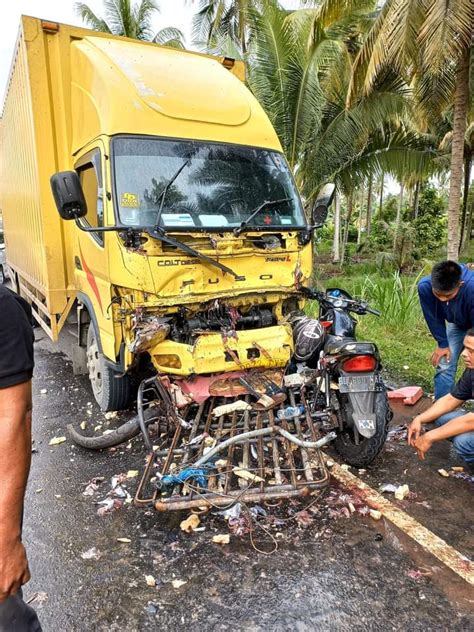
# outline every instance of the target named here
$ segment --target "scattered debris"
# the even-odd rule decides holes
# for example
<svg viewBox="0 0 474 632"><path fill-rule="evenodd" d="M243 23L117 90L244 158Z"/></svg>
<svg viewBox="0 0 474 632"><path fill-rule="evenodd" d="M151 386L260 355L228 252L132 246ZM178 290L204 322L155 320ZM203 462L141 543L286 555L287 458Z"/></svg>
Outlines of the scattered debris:
<svg viewBox="0 0 474 632"><path fill-rule="evenodd" d="M100 551L95 547L93 547L88 550L81 553L81 558L85 560L89 560L93 559L95 560L99 560L102 555Z"/></svg>
<svg viewBox="0 0 474 632"><path fill-rule="evenodd" d="M139 471L137 470L129 470L127 473L127 477L128 479L137 477L139 473Z"/></svg>
<svg viewBox="0 0 474 632"><path fill-rule="evenodd" d="M335 461L331 459L327 459L326 462L327 467L330 468L334 466L335 462Z"/></svg>
<svg viewBox="0 0 474 632"><path fill-rule="evenodd" d="M442 476L444 477L448 477L450 476L448 472L445 469L441 468L442 469L438 469L438 473Z"/></svg>
<svg viewBox="0 0 474 632"><path fill-rule="evenodd" d="M454 472L462 472L464 471L464 467L460 466L452 466L451 469Z"/></svg>
<svg viewBox="0 0 474 632"><path fill-rule="evenodd" d="M407 440L407 427L404 425L400 425L394 427L389 430L387 437L387 441L395 441L399 442Z"/></svg>
<svg viewBox="0 0 474 632"><path fill-rule="evenodd" d="M344 463L340 465L341 469L345 471L349 471L350 467L350 465Z"/></svg>
<svg viewBox="0 0 474 632"><path fill-rule="evenodd" d="M382 493L395 493L398 488L397 485L396 485L389 483L385 483L379 486L379 491Z"/></svg>
<svg viewBox="0 0 474 632"><path fill-rule="evenodd" d="M111 411L104 413L104 415L105 419L110 420L115 418L118 416L118 412L116 411Z"/></svg>
<svg viewBox="0 0 474 632"><path fill-rule="evenodd" d="M381 519L382 517L382 513L379 511L374 509L370 509L369 512L370 517L377 521Z"/></svg>
<svg viewBox="0 0 474 632"><path fill-rule="evenodd" d="M179 588L187 583L187 580L184 580L176 579L171 581L172 585L175 589Z"/></svg>
<svg viewBox="0 0 474 632"><path fill-rule="evenodd" d="M82 493L85 496L93 496L95 492L99 487L100 483L104 482L104 477L96 477L92 479L91 479L86 486L86 487Z"/></svg>
<svg viewBox="0 0 474 632"><path fill-rule="evenodd" d="M131 543L131 539L124 537L119 537L121 538L116 538L117 542L124 543Z"/></svg>
<svg viewBox="0 0 474 632"><path fill-rule="evenodd" d="M83 421L80 423L80 427L82 430L86 430L88 423L87 425L87 421Z"/></svg>
<svg viewBox="0 0 474 632"><path fill-rule="evenodd" d="M263 478L245 469L234 467L232 471L236 474L235 475L242 479L254 482L264 482Z"/></svg>
<svg viewBox="0 0 474 632"><path fill-rule="evenodd" d="M58 445L67 441L66 437L62 436L60 437L54 437L49 441L49 445L51 446Z"/></svg>
<svg viewBox="0 0 474 632"><path fill-rule="evenodd" d="M191 514L189 517L181 522L180 525L181 530L187 533L191 533L198 527L200 523L200 517L196 514Z"/></svg>
<svg viewBox="0 0 474 632"><path fill-rule="evenodd" d="M39 488L35 490L35 493L38 494L42 492L43 492L43 488Z"/></svg>
<svg viewBox="0 0 474 632"><path fill-rule="evenodd" d="M42 606L44 603L48 601L48 594L45 592L37 592L30 598L25 602L29 605L34 605L35 607Z"/></svg>
<svg viewBox="0 0 474 632"><path fill-rule="evenodd" d="M44 394L43 395L47 394L48 390L45 388L44 388L40 390L40 394Z"/></svg>
<svg viewBox="0 0 474 632"><path fill-rule="evenodd" d="M230 535L228 534L220 534L213 536L212 541L215 543L223 545L225 544L229 544L230 542Z"/></svg>
<svg viewBox="0 0 474 632"><path fill-rule="evenodd" d="M240 411L251 410L252 406L243 400L237 400L229 404L225 404L220 406L215 407L212 412L214 417L219 417L230 413L236 411Z"/></svg>
<svg viewBox="0 0 474 632"><path fill-rule="evenodd" d="M156 586L156 582L155 578L151 575L145 575L145 580L147 585L151 587L155 587Z"/></svg>
<svg viewBox="0 0 474 632"><path fill-rule="evenodd" d="M410 492L409 487L407 484L405 484L398 487L397 488L394 493L396 499L399 500L404 500L406 496L408 496Z"/></svg>
<svg viewBox="0 0 474 632"><path fill-rule="evenodd" d="M432 572L427 569L424 568L420 569L411 569L406 572L407 576L417 581L424 577L426 577L431 576Z"/></svg>
<svg viewBox="0 0 474 632"><path fill-rule="evenodd" d="M305 528L312 524L314 520L313 518L307 510L301 510L294 515L294 518L297 523L299 527L305 527Z"/></svg>

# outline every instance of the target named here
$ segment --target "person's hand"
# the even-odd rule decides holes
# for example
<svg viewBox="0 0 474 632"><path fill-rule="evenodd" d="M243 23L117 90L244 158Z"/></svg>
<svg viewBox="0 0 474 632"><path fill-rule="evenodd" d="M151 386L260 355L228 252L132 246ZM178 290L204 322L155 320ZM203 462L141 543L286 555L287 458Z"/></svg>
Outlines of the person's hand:
<svg viewBox="0 0 474 632"><path fill-rule="evenodd" d="M446 357L446 361L449 362L451 358L451 352L449 347L444 348L438 347L434 351L431 356L431 362L433 367L437 367L442 357Z"/></svg>
<svg viewBox="0 0 474 632"><path fill-rule="evenodd" d="M418 437L413 443L413 446L416 450L420 459L424 461L426 452L432 447L433 443L430 437L430 431Z"/></svg>
<svg viewBox="0 0 474 632"><path fill-rule="evenodd" d="M409 446L414 446L414 441L421 435L422 429L422 425L420 419L419 421L419 416L416 416L411 423L408 428L407 441Z"/></svg>
<svg viewBox="0 0 474 632"><path fill-rule="evenodd" d="M12 542L0 542L0 603L4 601L10 596L17 593L23 584L27 583L30 579L30 575L26 553L25 549L20 539L16 539Z"/></svg>

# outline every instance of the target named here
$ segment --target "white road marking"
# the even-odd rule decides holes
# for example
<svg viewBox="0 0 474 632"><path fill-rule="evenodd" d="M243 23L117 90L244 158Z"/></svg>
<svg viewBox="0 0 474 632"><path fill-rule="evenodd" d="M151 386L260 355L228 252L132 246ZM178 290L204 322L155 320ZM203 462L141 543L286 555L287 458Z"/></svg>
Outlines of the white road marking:
<svg viewBox="0 0 474 632"><path fill-rule="evenodd" d="M360 495L370 507L381 512L384 517L406 533L424 549L429 552L458 575L470 584L474 586L474 567L473 563L444 541L402 510L350 472L341 468L336 462L330 469L331 475L346 487L358 490Z"/></svg>

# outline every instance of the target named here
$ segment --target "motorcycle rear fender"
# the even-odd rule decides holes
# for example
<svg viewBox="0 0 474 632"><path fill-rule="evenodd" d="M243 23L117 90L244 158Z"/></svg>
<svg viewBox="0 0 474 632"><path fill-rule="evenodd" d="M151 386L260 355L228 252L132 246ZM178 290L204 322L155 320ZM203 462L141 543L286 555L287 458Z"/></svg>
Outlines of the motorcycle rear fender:
<svg viewBox="0 0 474 632"><path fill-rule="evenodd" d="M366 342L359 342L342 338L329 336L325 344L325 352L330 355L337 355L344 359L352 356L361 355L367 355L374 356L379 363L380 359L380 355L376 343Z"/></svg>

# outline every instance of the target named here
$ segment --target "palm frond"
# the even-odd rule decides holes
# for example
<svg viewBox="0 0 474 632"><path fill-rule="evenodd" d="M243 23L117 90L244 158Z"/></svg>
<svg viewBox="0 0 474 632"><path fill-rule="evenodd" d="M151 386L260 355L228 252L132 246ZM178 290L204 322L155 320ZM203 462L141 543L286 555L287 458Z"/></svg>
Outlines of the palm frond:
<svg viewBox="0 0 474 632"><path fill-rule="evenodd" d="M111 31L106 21L103 19L97 16L87 4L80 2L74 3L74 10L77 15L82 19L85 24L93 29L93 30L111 33Z"/></svg>
<svg viewBox="0 0 474 632"><path fill-rule="evenodd" d="M170 47L175 48L184 49L185 47L184 36L182 32L178 29L174 27L165 27L156 33L153 39L154 42Z"/></svg>

